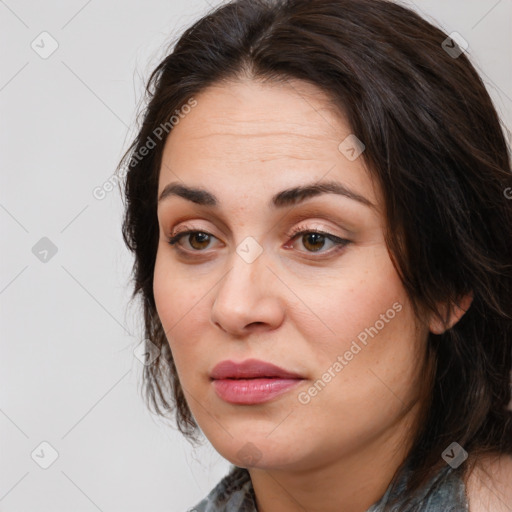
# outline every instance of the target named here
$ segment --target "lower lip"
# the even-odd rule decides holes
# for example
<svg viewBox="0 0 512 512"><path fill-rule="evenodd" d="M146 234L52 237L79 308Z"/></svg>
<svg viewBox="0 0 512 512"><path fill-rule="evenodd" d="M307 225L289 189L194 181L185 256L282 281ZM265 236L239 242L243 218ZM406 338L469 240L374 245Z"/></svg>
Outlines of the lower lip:
<svg viewBox="0 0 512 512"><path fill-rule="evenodd" d="M213 381L214 388L219 397L227 402L235 404L256 404L268 401L286 392L297 385L302 379L262 378L256 378L254 379L221 379Z"/></svg>

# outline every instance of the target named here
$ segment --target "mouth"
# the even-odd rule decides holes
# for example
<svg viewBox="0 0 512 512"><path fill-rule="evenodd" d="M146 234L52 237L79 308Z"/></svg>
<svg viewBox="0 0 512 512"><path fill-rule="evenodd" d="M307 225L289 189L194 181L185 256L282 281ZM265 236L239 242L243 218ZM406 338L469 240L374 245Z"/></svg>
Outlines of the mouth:
<svg viewBox="0 0 512 512"><path fill-rule="evenodd" d="M223 400L231 404L248 405L260 404L271 400L289 391L303 381L303 379L284 379L275 377L273 378L230 379L221 379L213 380L213 386L218 396Z"/></svg>
<svg viewBox="0 0 512 512"><path fill-rule="evenodd" d="M295 372L287 370L268 362L255 359L249 359L240 363L236 363L230 360L226 360L221 362L214 367L210 374L210 378L214 380L223 379L254 379L265 378L270 379L274 378L287 379L302 379L302 376Z"/></svg>
<svg viewBox="0 0 512 512"><path fill-rule="evenodd" d="M269 401L297 386L305 378L292 371L286 370L270 363L254 359L250 359L238 364L231 361L223 361L214 367L210 375L211 381L218 396L223 400L231 404L248 405L258 404Z"/></svg>

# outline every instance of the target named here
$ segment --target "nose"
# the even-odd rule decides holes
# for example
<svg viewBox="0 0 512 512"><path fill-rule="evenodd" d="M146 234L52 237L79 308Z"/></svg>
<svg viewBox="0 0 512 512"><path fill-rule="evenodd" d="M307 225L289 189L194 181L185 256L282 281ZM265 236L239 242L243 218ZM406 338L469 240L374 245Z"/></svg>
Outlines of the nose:
<svg viewBox="0 0 512 512"><path fill-rule="evenodd" d="M283 321L285 309L284 292L284 286L267 264L264 252L255 260L249 263L235 252L231 260L232 264L230 269L224 276L214 291L215 297L211 312L211 321L224 331L238 337L244 336L251 332L271 330L279 327Z"/></svg>

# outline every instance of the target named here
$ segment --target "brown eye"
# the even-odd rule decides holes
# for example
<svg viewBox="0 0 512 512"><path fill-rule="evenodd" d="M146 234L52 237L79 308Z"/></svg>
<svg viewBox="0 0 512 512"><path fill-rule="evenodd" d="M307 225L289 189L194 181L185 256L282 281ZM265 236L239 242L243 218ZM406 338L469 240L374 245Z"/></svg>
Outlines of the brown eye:
<svg viewBox="0 0 512 512"><path fill-rule="evenodd" d="M208 245L211 237L207 234L202 232L196 232L189 235L188 239L190 244L195 250L205 249Z"/></svg>
<svg viewBox="0 0 512 512"><path fill-rule="evenodd" d="M174 245L178 244L183 237L186 237L188 241L191 248L196 251L200 251L207 248L210 242L213 237L209 233L198 231L189 230L184 232L179 233L168 240L169 245Z"/></svg>
<svg viewBox="0 0 512 512"><path fill-rule="evenodd" d="M302 236L303 246L307 249L315 252L323 248L326 239L325 235L319 233L311 232L313 233L308 233Z"/></svg>
<svg viewBox="0 0 512 512"><path fill-rule="evenodd" d="M305 229L303 227L299 227L289 235L292 240L299 239L306 250L299 252L313 253L318 252L322 254L329 254L338 249L342 249L351 242L349 240L343 239L329 233L317 230ZM331 251L328 246L326 251L324 250L326 243L331 244Z"/></svg>

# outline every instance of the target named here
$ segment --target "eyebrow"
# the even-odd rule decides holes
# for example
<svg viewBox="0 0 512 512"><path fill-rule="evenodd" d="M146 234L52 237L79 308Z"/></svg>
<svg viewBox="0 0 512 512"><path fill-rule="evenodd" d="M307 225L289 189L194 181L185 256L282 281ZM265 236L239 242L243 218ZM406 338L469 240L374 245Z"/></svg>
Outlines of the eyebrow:
<svg viewBox="0 0 512 512"><path fill-rule="evenodd" d="M333 181L315 183L289 188L276 193L271 199L269 206L275 208L281 208L295 205L308 199L322 194L329 193L341 195L358 202L364 205L375 209L376 207L371 201L340 183ZM186 186L180 183L173 182L166 185L162 191L158 200L159 203L173 196L178 196L199 205L217 208L221 203L216 196L210 192L204 189L194 187Z"/></svg>

